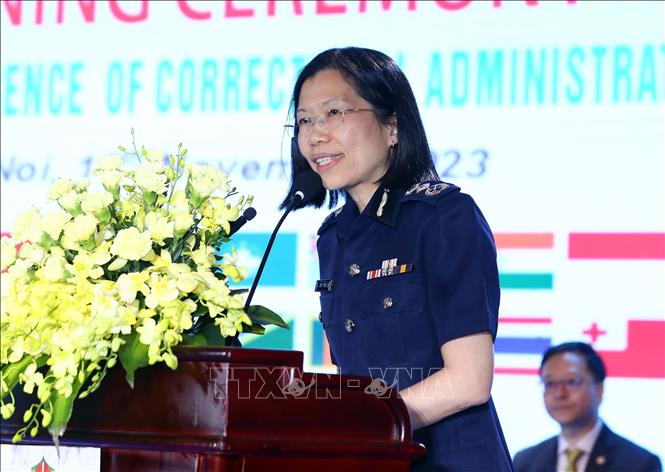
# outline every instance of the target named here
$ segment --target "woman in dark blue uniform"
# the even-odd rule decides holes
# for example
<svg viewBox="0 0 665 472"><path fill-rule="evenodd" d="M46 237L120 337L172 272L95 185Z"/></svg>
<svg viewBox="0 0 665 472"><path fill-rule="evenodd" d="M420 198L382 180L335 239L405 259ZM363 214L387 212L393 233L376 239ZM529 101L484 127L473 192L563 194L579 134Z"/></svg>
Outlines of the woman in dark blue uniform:
<svg viewBox="0 0 665 472"><path fill-rule="evenodd" d="M380 52L358 48L325 50L304 67L295 84L292 104L294 112L292 159L292 178L310 168L320 174L325 187L312 204L321 207L327 195L332 209L341 195L346 203L327 217L319 230L318 250L321 278L316 287L321 299L321 318L331 349L331 354L341 373L377 377L399 390L409 412L415 438L429 449L422 469L454 471L513 471L512 463L490 395L493 373L493 341L496 335L499 300L499 286L495 247L490 228L472 198L455 186L438 181L417 105L408 81L394 61Z"/></svg>

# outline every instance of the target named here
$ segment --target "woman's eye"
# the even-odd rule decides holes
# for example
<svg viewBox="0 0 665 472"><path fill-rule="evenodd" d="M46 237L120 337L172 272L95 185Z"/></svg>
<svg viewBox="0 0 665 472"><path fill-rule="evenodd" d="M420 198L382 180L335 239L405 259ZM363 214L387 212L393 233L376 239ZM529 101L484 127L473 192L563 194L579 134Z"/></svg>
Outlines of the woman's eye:
<svg viewBox="0 0 665 472"><path fill-rule="evenodd" d="M311 122L311 118L309 117L302 117L297 119L298 126L306 126L310 124Z"/></svg>
<svg viewBox="0 0 665 472"><path fill-rule="evenodd" d="M337 115L341 113L342 112L338 109L333 109L335 108L328 110L328 116L332 117Z"/></svg>

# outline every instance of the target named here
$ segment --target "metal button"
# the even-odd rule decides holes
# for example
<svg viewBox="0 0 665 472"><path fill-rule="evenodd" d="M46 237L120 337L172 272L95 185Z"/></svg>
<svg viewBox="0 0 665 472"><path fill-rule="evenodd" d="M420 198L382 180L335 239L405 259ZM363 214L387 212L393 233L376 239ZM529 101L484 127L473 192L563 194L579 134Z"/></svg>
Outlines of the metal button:
<svg viewBox="0 0 665 472"><path fill-rule="evenodd" d="M322 322L322 312L320 312L318 316L320 322Z"/></svg>
<svg viewBox="0 0 665 472"><path fill-rule="evenodd" d="M385 297L383 300L383 307L384 309L388 309L393 306L393 301L391 297Z"/></svg>
<svg viewBox="0 0 665 472"><path fill-rule="evenodd" d="M358 264L354 263L355 264L351 264L348 269L347 272L350 277L353 277L359 274L360 272L360 267Z"/></svg>
<svg viewBox="0 0 665 472"><path fill-rule="evenodd" d="M353 320L349 319L348 318L345 322L345 328L347 332L351 333L355 328L355 323Z"/></svg>

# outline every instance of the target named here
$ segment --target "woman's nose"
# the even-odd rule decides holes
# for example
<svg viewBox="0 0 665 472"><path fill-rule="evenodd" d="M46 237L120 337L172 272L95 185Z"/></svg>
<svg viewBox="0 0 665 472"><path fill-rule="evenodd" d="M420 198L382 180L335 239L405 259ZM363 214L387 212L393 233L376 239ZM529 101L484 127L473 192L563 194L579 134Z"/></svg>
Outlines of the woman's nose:
<svg viewBox="0 0 665 472"><path fill-rule="evenodd" d="M309 139L310 145L317 145L328 141L329 135L322 126L316 126L316 122L310 133Z"/></svg>

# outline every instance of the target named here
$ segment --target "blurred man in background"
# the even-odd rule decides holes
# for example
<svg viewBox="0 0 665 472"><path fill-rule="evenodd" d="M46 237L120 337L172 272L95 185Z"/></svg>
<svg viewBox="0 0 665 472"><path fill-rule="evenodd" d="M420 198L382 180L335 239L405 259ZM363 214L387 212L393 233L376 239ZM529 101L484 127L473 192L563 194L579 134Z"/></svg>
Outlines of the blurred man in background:
<svg viewBox="0 0 665 472"><path fill-rule="evenodd" d="M545 352L540 369L541 380L544 388L544 401L548 414L561 425L561 434L517 453L514 458L514 464L517 472L549 472L555 470L559 472L658 472L663 470L660 461L655 455L611 431L599 418L598 409L602 400L606 370L602 360L590 345L580 342L571 342L552 347Z"/></svg>

